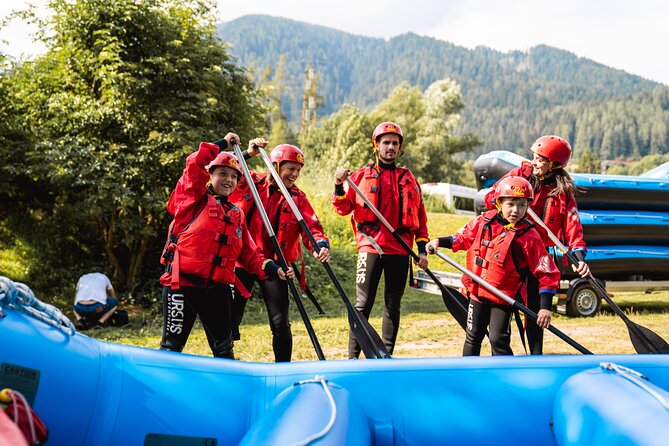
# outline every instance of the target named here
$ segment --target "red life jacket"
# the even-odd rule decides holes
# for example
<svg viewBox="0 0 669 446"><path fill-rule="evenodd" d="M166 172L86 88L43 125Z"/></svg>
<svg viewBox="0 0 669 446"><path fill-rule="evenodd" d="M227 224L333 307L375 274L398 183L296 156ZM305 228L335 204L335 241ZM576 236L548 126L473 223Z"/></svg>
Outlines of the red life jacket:
<svg viewBox="0 0 669 446"><path fill-rule="evenodd" d="M411 231L418 229L420 225L419 214L421 199L418 182L409 169L403 167L397 166L398 173L399 201L399 228L394 229L405 229ZM374 163L370 163L364 169L363 175L358 186L363 193L372 203L378 210L379 188L379 180L380 172L378 168ZM353 213L353 219L359 223L374 223L378 220L372 210L368 208L361 197L356 197L356 201ZM384 197L384 199L395 199L395 197Z"/></svg>
<svg viewBox="0 0 669 446"><path fill-rule="evenodd" d="M512 245L515 237L520 237L533 227L525 218L514 225L516 226L505 231L501 224L492 222L498 211L489 211L482 215L485 224L480 225L475 238L467 254L467 267L474 273L499 290L513 298L518 291L528 272L519 270ZM497 304L509 305L503 300L491 293L464 274L461 280L473 298L480 297Z"/></svg>
<svg viewBox="0 0 669 446"><path fill-rule="evenodd" d="M170 234L167 241L161 263L166 265L166 271L171 274L170 285L173 289L179 289L184 278L197 286L205 287L223 284L234 284L238 281L234 273L234 267L242 249L242 215L239 208L229 203L225 209L214 196L207 194L204 206L191 223L179 234L172 234L173 222L170 226Z"/></svg>

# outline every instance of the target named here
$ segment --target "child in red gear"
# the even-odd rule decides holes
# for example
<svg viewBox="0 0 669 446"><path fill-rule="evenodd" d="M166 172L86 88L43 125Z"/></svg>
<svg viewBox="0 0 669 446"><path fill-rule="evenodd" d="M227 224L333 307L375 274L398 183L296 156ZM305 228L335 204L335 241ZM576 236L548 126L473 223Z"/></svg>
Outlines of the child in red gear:
<svg viewBox="0 0 669 446"><path fill-rule="evenodd" d="M532 162L523 162L521 166L512 170L503 177L520 176L528 180L533 185L534 195L530 207L546 224L551 231L569 248L579 261L578 267L572 266L575 272L584 277L588 275L589 269L585 262L586 246L583 236L583 231L574 194L576 187L565 169L571 157L572 151L570 144L563 138L553 135L546 135L536 139L531 148ZM530 353L540 355L543 351L543 330L532 320L526 318L526 330ZM538 294L538 283L535 277L529 276L525 293L532 297L528 297L528 305L531 310L537 311L535 298ZM554 245L543 228L536 226L547 249ZM493 209L493 191L486 195L485 201L488 208Z"/></svg>
<svg viewBox="0 0 669 446"><path fill-rule="evenodd" d="M529 181L519 177L508 177L499 182L494 192L494 198L497 210L487 212L473 219L454 235L437 239L428 243L428 248L448 247L455 251L467 249L467 268L499 290L510 296L517 296L524 284L528 274L532 274L538 279L540 286L538 321L539 327L546 328L550 324L552 300L559 284L560 274L553 260L546 251L540 235L525 217L527 207L533 196L533 191ZM493 355L513 355L510 343L510 323L513 307L466 276L461 279L470 299L463 356L480 355L481 344L488 328Z"/></svg>
<svg viewBox="0 0 669 446"><path fill-rule="evenodd" d="M238 136L230 132L225 138L213 143L201 143L198 151L188 156L184 171L169 199L167 210L174 215L161 263L167 267L160 280L163 287L163 311L164 319L161 349L181 352L198 315L210 339L214 356L234 359L231 331L231 285L238 283L233 269L237 262L263 279L269 276L284 279L293 275L292 268L284 273L274 262L265 258L255 244L247 229L243 211L229 201L228 197L236 187L241 174L238 160L234 155L221 151L231 144L231 140L239 141Z"/></svg>

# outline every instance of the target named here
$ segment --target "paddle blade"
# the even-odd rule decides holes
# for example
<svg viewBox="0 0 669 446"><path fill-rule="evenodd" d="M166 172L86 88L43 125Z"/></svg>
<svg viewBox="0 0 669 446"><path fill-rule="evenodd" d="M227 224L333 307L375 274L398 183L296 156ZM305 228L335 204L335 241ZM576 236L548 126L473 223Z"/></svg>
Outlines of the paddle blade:
<svg viewBox="0 0 669 446"><path fill-rule="evenodd" d="M669 344L653 331L649 329L634 323L628 319L626 322L628 326L631 341L637 353L642 354L665 354L669 353Z"/></svg>
<svg viewBox="0 0 669 446"><path fill-rule="evenodd" d="M349 325L352 333L359 345L366 358L371 359L383 359L392 357L386 348L380 336L369 323L367 319L356 309L351 305L347 307Z"/></svg>

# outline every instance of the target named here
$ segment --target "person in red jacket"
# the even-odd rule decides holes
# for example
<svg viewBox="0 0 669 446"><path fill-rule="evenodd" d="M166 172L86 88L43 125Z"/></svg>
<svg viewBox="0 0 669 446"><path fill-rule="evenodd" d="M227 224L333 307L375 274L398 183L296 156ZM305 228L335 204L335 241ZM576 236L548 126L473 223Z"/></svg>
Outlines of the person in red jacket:
<svg viewBox="0 0 669 446"><path fill-rule="evenodd" d="M247 298L255 282L259 283L262 296L267 309L273 340L273 349L276 362L290 362L292 354L292 334L289 321L289 292L287 283L276 280L266 280L239 264L236 273L241 283L233 303L233 338L239 339L239 327L242 321ZM291 144L279 144L270 153L270 159L317 242L319 252L313 254L321 263L330 259L329 242L325 235L321 224L307 197L295 184L304 166L305 160L302 150ZM251 172L253 179L276 236L280 248L290 265L303 255L300 244L300 230L297 219L271 174ZM268 258L277 259L273 245L265 228L247 183L244 179L229 199L245 212L249 231L264 256ZM264 138L257 138L250 141L246 156L253 157L259 153L258 147L265 147L268 143ZM309 251L314 252L305 234L302 234L302 242ZM301 286L305 288L304 262L302 264Z"/></svg>
<svg viewBox="0 0 669 446"><path fill-rule="evenodd" d="M213 143L202 142L198 151L188 156L185 169L170 197L167 208L174 217L169 229L168 237L161 262L165 267L165 272L160 279L163 289L163 333L160 349L182 352L193 326L195 318L199 317L211 341L213 356L234 359L231 320L232 285L238 282L234 270L236 262L263 279L270 277L283 280L294 275L292 268L284 272L272 261L264 257L247 230L244 212L229 201L228 197L235 188L241 175L238 158L222 150L231 145L231 139L240 140L236 134L228 133L225 138Z"/></svg>
<svg viewBox="0 0 669 446"><path fill-rule="evenodd" d="M523 162L520 167L513 169L502 178L510 176L520 176L529 180L534 190L534 198L530 207L563 242L579 260L578 266L572 266L574 271L584 277L589 274L589 267L585 262L586 246L583 236L583 231L574 195L576 187L565 169L571 157L572 149L568 141L556 135L545 135L537 139L531 147L532 162ZM531 354L541 355L543 351L543 331L534 321L527 319L526 324L527 339ZM531 296L538 296L538 283L535 277L529 276L526 289L530 309L537 311L537 307L533 306L537 300ZM537 227L545 246L550 247L554 245L542 227ZM492 191L486 195L486 205L492 209Z"/></svg>
<svg viewBox="0 0 669 446"><path fill-rule="evenodd" d="M500 181L495 188L493 197L497 210L489 211L474 218L454 235L429 242L428 248L448 247L455 251L467 249L467 268L499 290L512 297L517 296L530 273L539 282L539 294L527 297L538 301L535 306L539 307L537 323L543 329L550 325L552 300L559 284L560 274L551 256L547 253L541 238L534 225L524 218L529 203L534 195L532 186L525 178L509 176ZM510 323L513 307L505 301L482 287L464 274L462 280L470 299L463 356L480 356L481 345L488 328L493 355L513 355L510 343Z"/></svg>
<svg viewBox="0 0 669 446"><path fill-rule="evenodd" d="M377 160L351 174L347 169L338 169L335 175L335 189L331 200L336 212L340 215L351 214L358 252L356 279L356 307L367 319L373 307L382 271L385 279L384 312L382 327L382 338L389 353L393 353L400 322L400 305L407 279L410 262L409 254L386 227L382 225L371 210L367 208L352 188L346 191L343 184L350 177L410 247L416 241L420 260L417 264L423 269L429 267L425 247L428 240L427 217L419 183L408 168L397 166L396 160L404 152L402 128L392 122L383 122L376 127L372 135L372 147ZM359 358L360 348L354 336L349 335L349 358Z"/></svg>

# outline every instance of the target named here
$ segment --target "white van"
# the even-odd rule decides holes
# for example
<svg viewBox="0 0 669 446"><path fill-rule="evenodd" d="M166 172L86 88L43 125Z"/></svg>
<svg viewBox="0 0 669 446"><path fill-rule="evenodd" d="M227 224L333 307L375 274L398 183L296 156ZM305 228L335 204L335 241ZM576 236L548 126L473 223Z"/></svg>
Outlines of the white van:
<svg viewBox="0 0 669 446"><path fill-rule="evenodd" d="M457 214L475 215L475 208L474 206L477 190L474 188L447 183L421 183L422 193L442 196L446 205L455 210Z"/></svg>

